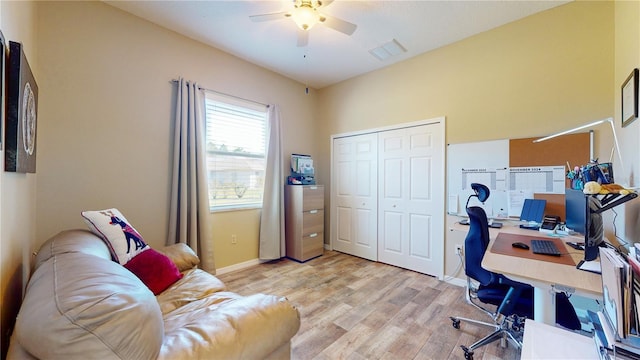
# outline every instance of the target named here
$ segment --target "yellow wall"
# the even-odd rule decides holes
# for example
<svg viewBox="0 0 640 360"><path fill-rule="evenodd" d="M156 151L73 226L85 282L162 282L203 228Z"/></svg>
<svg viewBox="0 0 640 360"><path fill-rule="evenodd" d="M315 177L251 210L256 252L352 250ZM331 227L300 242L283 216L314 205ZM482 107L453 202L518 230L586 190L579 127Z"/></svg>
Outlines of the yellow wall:
<svg viewBox="0 0 640 360"><path fill-rule="evenodd" d="M635 187L640 186L640 135L640 121L635 121L626 127L621 129L621 86L634 68L640 68L640 1L616 1L615 6L615 73L612 87L614 94L615 122L620 141L621 150L625 167L626 184ZM618 232L617 235L625 239L640 242L640 201L634 200L624 205L624 211L618 211L616 222ZM608 212L609 217L612 221L612 213Z"/></svg>
<svg viewBox="0 0 640 360"><path fill-rule="evenodd" d="M212 218L214 233L214 251L216 263L216 268L220 268L245 262L257 259L259 255L258 250L259 234L260 212L256 210L241 210L236 211L216 213ZM231 245L231 239L232 235L236 235L237 243Z"/></svg>
<svg viewBox="0 0 640 360"><path fill-rule="evenodd" d="M0 300L2 304L0 326L0 346L2 357L6 352L8 341L8 335L12 329L15 322L15 316L20 305L23 289L28 279L31 254L35 246L36 210L36 174L20 174L4 172L4 151L0 151L0 277ZM12 41L21 42L33 73L37 79L39 75L39 66L36 30L37 8L32 2L13 2L1 1L0 6L0 27L7 42Z"/></svg>
<svg viewBox="0 0 640 360"><path fill-rule="evenodd" d="M303 85L200 43L177 34L100 2L42 2L40 6L39 32L41 57L47 61L38 80L42 96L38 146L38 220L37 239L42 241L65 228L85 226L80 217L81 210L118 207L152 247L164 245L167 233L171 139L174 87L169 81L179 76L197 81L204 87L265 103L279 103L283 119L284 153L308 153L318 157L314 125L315 97L305 94ZM212 214L216 264L218 268L258 258L259 210ZM238 245L231 245L231 234L237 234Z"/></svg>
<svg viewBox="0 0 640 360"><path fill-rule="evenodd" d="M378 71L355 78L319 91L320 104L319 115L325 124L323 148L329 150L328 135L445 115L447 119L447 139L449 143L543 135L556 131L562 126L569 126L612 115L612 94L610 86L613 74L613 2L576 2L561 6L430 52Z"/></svg>
<svg viewBox="0 0 640 360"><path fill-rule="evenodd" d="M330 135L441 116L446 116L446 143L457 143L495 139L531 137L545 135L613 115L614 35L614 2L573 2L526 18L486 32L383 69L319 90L318 116L323 125L319 163L325 170L330 168ZM454 242L448 240L445 249L445 274L451 275L459 260L454 255ZM320 181L329 186L330 174L326 171L320 174Z"/></svg>

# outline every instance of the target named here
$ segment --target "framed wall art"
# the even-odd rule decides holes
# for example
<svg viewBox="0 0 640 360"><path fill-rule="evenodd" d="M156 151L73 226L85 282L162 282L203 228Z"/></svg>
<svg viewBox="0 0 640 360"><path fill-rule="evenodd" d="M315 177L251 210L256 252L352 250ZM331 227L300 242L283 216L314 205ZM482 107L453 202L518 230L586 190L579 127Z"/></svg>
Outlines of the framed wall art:
<svg viewBox="0 0 640 360"><path fill-rule="evenodd" d="M17 42L9 41L9 54L7 68L7 96L5 130L5 171L25 173L36 173L36 141L37 119L38 88L24 52L22 44Z"/></svg>
<svg viewBox="0 0 640 360"><path fill-rule="evenodd" d="M625 127L637 118L639 109L638 103L639 71L636 67L627 78L623 84L621 89L622 107L622 126Z"/></svg>

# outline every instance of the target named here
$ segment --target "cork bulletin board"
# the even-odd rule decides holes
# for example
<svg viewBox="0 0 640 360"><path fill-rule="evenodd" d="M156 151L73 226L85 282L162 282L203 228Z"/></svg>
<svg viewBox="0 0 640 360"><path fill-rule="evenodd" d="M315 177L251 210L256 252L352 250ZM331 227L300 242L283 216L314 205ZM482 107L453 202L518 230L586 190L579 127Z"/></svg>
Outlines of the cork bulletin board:
<svg viewBox="0 0 640 360"><path fill-rule="evenodd" d="M562 136L539 143L533 143L534 138L498 140L460 144L448 144L447 149L447 178L448 189L447 212L453 214L463 214L466 201L469 193L461 190L460 184L464 182L464 169L485 167L495 169L499 168L504 169L512 167L563 166L565 171L568 163L571 167L584 165L589 162L589 150L590 146L589 133L579 133ZM565 213L565 200L563 194L534 193L534 198L547 200L545 214L560 216L564 221ZM505 192L496 191L492 193L489 200L485 205L488 214L495 216L507 206L508 199ZM565 188L569 186L569 182L565 180Z"/></svg>
<svg viewBox="0 0 640 360"><path fill-rule="evenodd" d="M589 133L577 133L558 137L542 142L536 143L532 142L537 138L517 139L509 140L509 166L513 167L566 165L567 163L572 167L585 165L590 161L589 156L590 141L589 140ZM545 209L545 214L552 215L559 215L564 222L565 214L565 199L564 195L554 194L534 194L534 198L548 200ZM564 187L570 187L568 179Z"/></svg>

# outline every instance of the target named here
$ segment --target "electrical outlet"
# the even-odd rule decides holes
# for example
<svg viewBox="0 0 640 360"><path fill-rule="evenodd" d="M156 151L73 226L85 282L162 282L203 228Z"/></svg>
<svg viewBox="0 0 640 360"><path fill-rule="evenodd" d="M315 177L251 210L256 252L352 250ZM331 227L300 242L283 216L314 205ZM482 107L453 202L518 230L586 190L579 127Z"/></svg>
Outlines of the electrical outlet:
<svg viewBox="0 0 640 360"><path fill-rule="evenodd" d="M457 244L455 248L455 254L457 255L462 254L463 246L461 244Z"/></svg>
<svg viewBox="0 0 640 360"><path fill-rule="evenodd" d="M231 237L231 243L233 244L237 244L237 236L234 234L232 234Z"/></svg>

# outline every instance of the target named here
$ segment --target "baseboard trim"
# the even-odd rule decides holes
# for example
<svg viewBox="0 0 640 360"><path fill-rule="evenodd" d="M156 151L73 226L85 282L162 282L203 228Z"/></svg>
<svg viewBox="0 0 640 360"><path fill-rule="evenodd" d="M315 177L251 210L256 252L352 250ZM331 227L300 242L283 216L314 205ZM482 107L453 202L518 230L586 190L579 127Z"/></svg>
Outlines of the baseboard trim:
<svg viewBox="0 0 640 360"><path fill-rule="evenodd" d="M449 278L445 277L444 281L450 284L462 287L466 287L467 283L468 282L464 279L456 278Z"/></svg>
<svg viewBox="0 0 640 360"><path fill-rule="evenodd" d="M216 274L219 275L230 273L236 271L242 270L248 268L252 266L258 265L262 262L258 259L253 259L240 263L221 268L216 269ZM450 284L462 287L464 287L467 285L465 279L457 278L453 278L445 276L443 281ZM324 244L325 249L329 251L329 244Z"/></svg>
<svg viewBox="0 0 640 360"><path fill-rule="evenodd" d="M244 262L217 269L216 270L216 274L220 275L236 271L245 269L249 267L257 265L261 263L259 259L253 259Z"/></svg>

